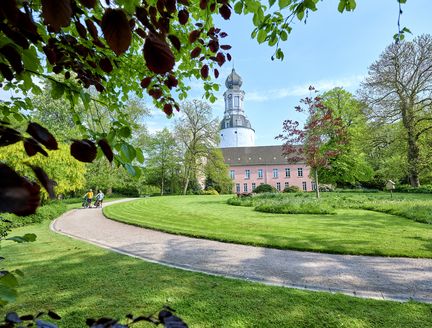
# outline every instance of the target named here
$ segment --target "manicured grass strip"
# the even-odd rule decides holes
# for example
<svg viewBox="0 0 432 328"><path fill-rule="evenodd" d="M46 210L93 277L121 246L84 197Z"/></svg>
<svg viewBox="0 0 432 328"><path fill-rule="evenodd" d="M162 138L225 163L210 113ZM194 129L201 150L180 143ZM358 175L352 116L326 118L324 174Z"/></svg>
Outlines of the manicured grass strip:
<svg viewBox="0 0 432 328"><path fill-rule="evenodd" d="M279 287L275 287L189 272L153 264L104 250L92 245L55 234L48 230L48 221L39 225L16 229L13 234L35 233L39 236L37 242L26 244L2 243L1 255L7 258L2 263L5 267L21 269L26 274L20 281L18 302L5 307L0 314L13 310L23 313L36 313L41 310L52 309L62 315L61 327L85 327L84 318L105 316L124 317L127 313L146 314L159 310L162 305L169 304L192 327L305 327L312 328L316 327L423 328L432 326L432 305L422 304L414 302L402 303L361 299L338 294L303 291Z"/></svg>
<svg viewBox="0 0 432 328"><path fill-rule="evenodd" d="M227 205L226 200L231 196L175 196L149 198L126 203L117 204L104 208L104 214L113 219L135 225L178 234L230 242L276 248L314 251L331 253L432 258L432 225L421 224L407 219L383 213L355 209L338 210L336 215L295 215L275 214L256 212L251 207L233 206Z"/></svg>

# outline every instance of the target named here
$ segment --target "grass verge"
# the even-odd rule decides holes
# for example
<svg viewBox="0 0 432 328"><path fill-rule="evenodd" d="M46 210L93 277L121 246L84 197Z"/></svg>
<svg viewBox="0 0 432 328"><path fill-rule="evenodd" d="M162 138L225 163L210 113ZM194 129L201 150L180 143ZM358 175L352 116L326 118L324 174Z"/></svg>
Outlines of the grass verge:
<svg viewBox="0 0 432 328"><path fill-rule="evenodd" d="M1 254L6 258L4 265L22 270L25 274L20 283L18 301L1 310L1 314L13 310L22 313L36 313L41 310L53 309L62 316L61 327L85 327L85 318L102 316L123 317L128 313L147 314L159 310L162 305L169 304L192 327L300 327L316 328L320 327L423 328L432 327L432 305L413 302L403 303L355 298L339 294L304 291L246 282L179 270L150 263L104 250L98 247L55 234L48 229L48 221L39 224L13 230L15 234L36 233L38 237L35 243L21 244L2 242ZM149 324L135 327L155 327Z"/></svg>

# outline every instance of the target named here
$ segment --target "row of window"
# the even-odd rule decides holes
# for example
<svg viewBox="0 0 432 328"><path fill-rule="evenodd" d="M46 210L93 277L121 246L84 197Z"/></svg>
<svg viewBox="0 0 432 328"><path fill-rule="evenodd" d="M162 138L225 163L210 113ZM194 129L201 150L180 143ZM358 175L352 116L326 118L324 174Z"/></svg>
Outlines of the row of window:
<svg viewBox="0 0 432 328"><path fill-rule="evenodd" d="M256 183L252 183L251 185L251 189L249 191L249 185L246 183L244 183L243 186L243 192L248 192L253 191L256 187ZM242 184L238 183L236 185L236 193L240 193L241 191L241 185ZM303 191L307 191L307 182L305 181L302 182L302 187ZM276 189L279 191L281 191L281 184L282 183L278 182L276 184ZM311 189L314 190L315 190L315 183L313 182L311 182ZM285 182L284 187L285 188L289 187L289 182ZM260 183L261 185L264 183Z"/></svg>
<svg viewBox="0 0 432 328"><path fill-rule="evenodd" d="M285 177L287 178L291 177L291 172L290 168L285 168ZM273 178L278 178L279 176L279 170L276 168L274 168L273 171ZM299 177L303 177L303 168L297 168L297 176ZM250 179L251 171L248 169L246 169L245 172L245 179ZM263 169L258 169L258 178L263 178ZM230 172L230 176L234 181L235 177L235 172L236 171L232 170Z"/></svg>

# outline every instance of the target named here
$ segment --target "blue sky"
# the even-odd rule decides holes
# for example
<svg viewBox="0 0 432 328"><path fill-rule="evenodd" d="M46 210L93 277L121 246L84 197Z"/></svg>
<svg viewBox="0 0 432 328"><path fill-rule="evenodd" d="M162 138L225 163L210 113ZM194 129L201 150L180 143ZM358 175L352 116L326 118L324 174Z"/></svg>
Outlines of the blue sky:
<svg viewBox="0 0 432 328"><path fill-rule="evenodd" d="M245 93L245 111L256 133L256 145L269 145L278 144L274 137L281 132L283 119L301 119L294 110L300 98L308 94L308 86L313 85L320 91L325 91L337 86L341 86L354 93L362 80L367 74L369 65L376 61L386 46L393 41L392 37L397 31L398 5L396 0L357 0L357 7L354 12L341 14L337 11L338 0L326 0L318 3L318 12L310 13L307 24L297 22L287 41L282 44L285 55L284 61L270 61L273 49L264 44L259 45L255 40L251 40L250 34L253 29L251 16L232 15L228 22L218 21L217 25L230 35L225 39L227 43L232 45L231 53L234 59L234 65L237 72L243 79L243 89ZM432 21L430 17L432 6L432 0L409 0L402 7L401 25L409 28L413 34L408 36L408 40L423 33L432 33ZM221 118L223 114L223 96L225 79L232 68L232 63L226 63L222 69L218 81L222 87L217 94L218 100L213 106L215 116ZM146 120L150 132L172 125L173 121L168 119L162 114L153 109L153 116ZM190 98L201 98L203 92L199 81L191 81L192 90Z"/></svg>

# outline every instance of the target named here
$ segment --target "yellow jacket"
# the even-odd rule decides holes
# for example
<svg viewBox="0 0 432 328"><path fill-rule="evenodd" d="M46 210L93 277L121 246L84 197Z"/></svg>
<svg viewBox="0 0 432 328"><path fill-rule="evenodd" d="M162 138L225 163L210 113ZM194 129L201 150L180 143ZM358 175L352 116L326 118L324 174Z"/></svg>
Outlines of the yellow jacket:
<svg viewBox="0 0 432 328"><path fill-rule="evenodd" d="M92 199L93 197L93 192L89 191L88 193L87 191L87 197L88 199Z"/></svg>

